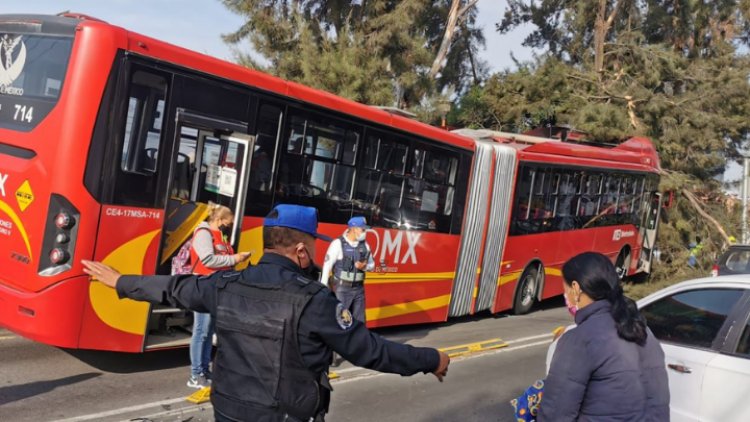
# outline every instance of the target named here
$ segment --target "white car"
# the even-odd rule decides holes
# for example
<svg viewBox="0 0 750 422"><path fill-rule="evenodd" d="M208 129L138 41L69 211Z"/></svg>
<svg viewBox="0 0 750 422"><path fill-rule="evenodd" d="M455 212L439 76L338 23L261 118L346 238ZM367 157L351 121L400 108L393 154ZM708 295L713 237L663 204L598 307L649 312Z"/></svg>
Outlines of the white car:
<svg viewBox="0 0 750 422"><path fill-rule="evenodd" d="M686 281L666 288L638 301L638 306L648 322L649 327L661 342L665 355L671 397L670 408L672 422L689 421L750 421L750 275L732 275Z"/></svg>

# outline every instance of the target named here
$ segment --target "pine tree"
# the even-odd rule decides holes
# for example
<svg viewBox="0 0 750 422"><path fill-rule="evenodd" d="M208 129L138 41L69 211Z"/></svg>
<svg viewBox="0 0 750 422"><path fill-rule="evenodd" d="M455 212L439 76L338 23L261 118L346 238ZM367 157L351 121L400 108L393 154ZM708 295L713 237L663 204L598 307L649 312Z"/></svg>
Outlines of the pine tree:
<svg viewBox="0 0 750 422"><path fill-rule="evenodd" d="M343 1L299 0L291 2L284 0L221 0L226 7L248 19L244 25L224 37L226 42L236 46L247 40L260 58L244 53L239 55L240 63L272 73L281 77L338 94L364 103L412 108L449 86L461 91L486 74L486 65L476 58L477 50L485 42L481 32L475 27L476 1L446 0L375 0ZM455 19L449 20L450 11L459 5Z"/></svg>
<svg viewBox="0 0 750 422"><path fill-rule="evenodd" d="M723 172L728 161L738 157L738 148L746 147L750 125L750 59L738 46L748 42L748 1L695 2L659 0L582 0L567 2L510 0L504 16L497 28L502 34L522 24L532 24L534 29L523 44L547 51L530 63L521 64L517 70L492 75L483 88L472 91L460 104L461 117L466 124L519 132L552 119L584 131L595 140L614 142L636 134L650 136L658 148L664 173L662 188L675 193L677 200L660 232L659 245L667 262L657 278L685 274L686 245L697 235L706 241L702 271L706 271L713 257L727 242L722 232L738 236L736 208L725 206L719 184L712 179Z"/></svg>

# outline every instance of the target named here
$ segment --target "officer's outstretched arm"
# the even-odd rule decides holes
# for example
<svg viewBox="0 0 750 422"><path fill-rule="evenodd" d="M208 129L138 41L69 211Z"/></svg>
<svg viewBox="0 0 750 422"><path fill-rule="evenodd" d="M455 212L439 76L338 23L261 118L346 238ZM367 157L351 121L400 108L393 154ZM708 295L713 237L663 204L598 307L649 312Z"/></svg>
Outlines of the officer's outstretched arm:
<svg viewBox="0 0 750 422"><path fill-rule="evenodd" d="M118 280L121 274L112 268L100 262L95 261L81 260L84 267L84 272L90 275L92 279L100 282L111 288L115 288Z"/></svg>
<svg viewBox="0 0 750 422"><path fill-rule="evenodd" d="M438 366L433 373L437 378L441 383L446 375L447 377L447 372L450 361L450 357L445 353L441 351L438 351L440 357L440 361Z"/></svg>
<svg viewBox="0 0 750 422"><path fill-rule="evenodd" d="M197 276L190 275L172 276L147 276L123 275L114 269L99 262L82 260L85 272L90 275L93 281L98 281L107 286L116 289L120 298L126 297L131 299L172 306L202 312L212 312L216 302L216 289L214 283L208 280L199 280ZM220 276L221 272L215 273L211 278Z"/></svg>
<svg viewBox="0 0 750 422"><path fill-rule="evenodd" d="M303 317L317 335L332 349L353 364L375 370L403 375L412 375L419 372L432 373L440 380L445 375L449 362L448 356L432 348L418 347L390 341L368 330L363 323L352 319L351 315L329 292L328 295L318 294L313 299L316 303L309 304Z"/></svg>

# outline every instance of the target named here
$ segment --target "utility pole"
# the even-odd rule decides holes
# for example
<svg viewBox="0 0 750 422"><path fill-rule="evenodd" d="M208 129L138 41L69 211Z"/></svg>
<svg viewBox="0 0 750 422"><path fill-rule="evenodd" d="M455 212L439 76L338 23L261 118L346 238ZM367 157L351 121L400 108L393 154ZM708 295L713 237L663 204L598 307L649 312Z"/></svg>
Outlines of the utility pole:
<svg viewBox="0 0 750 422"><path fill-rule="evenodd" d="M743 168L742 191L742 205L743 203L742 211L743 209L742 218L742 244L748 244L748 224L747 220L748 212L748 193L750 173L750 156L746 155L743 155Z"/></svg>

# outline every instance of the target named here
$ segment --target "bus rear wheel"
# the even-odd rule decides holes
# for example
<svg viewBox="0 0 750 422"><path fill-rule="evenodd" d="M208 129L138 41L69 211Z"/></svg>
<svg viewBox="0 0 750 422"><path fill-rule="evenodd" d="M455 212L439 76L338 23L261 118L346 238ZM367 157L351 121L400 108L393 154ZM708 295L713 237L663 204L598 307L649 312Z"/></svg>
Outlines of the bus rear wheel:
<svg viewBox="0 0 750 422"><path fill-rule="evenodd" d="M531 309L536 299L538 279L538 266L531 266L524 271L520 279L519 279L515 297L513 310L515 315L522 315L528 313Z"/></svg>

